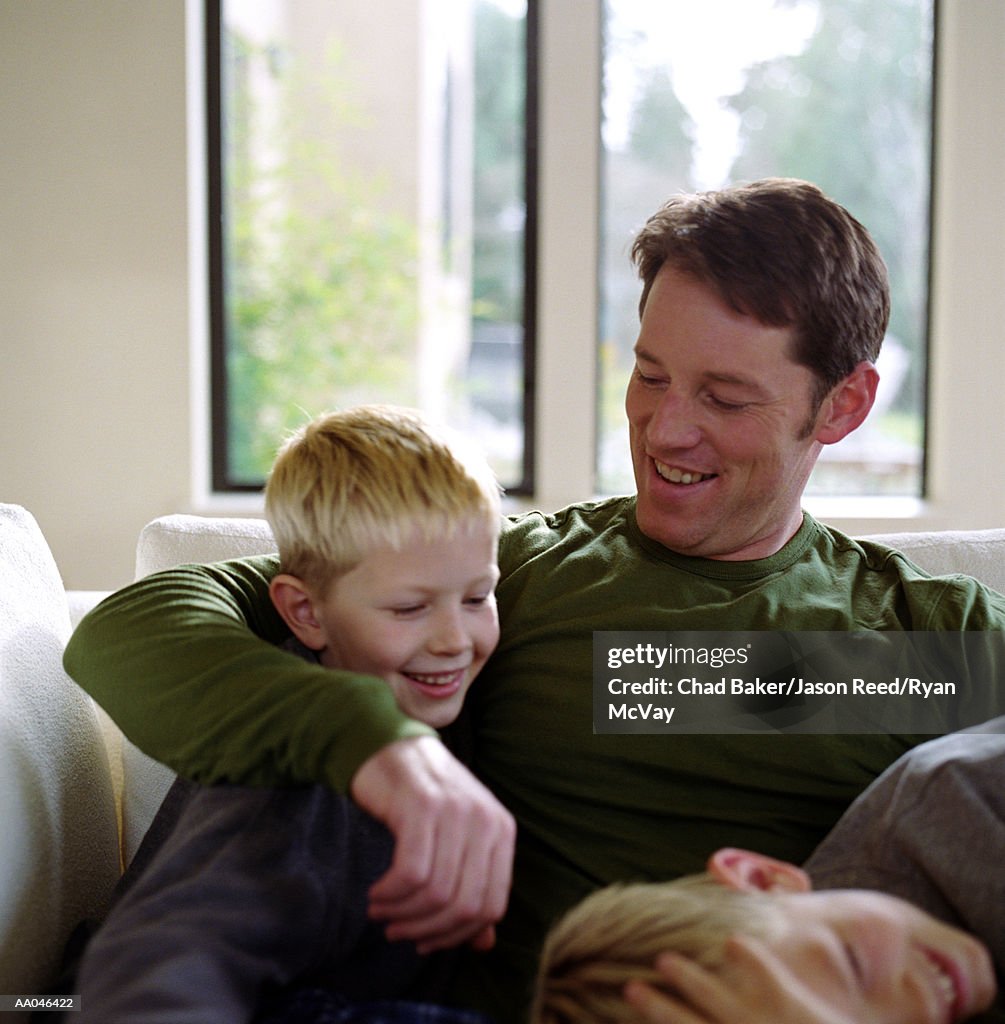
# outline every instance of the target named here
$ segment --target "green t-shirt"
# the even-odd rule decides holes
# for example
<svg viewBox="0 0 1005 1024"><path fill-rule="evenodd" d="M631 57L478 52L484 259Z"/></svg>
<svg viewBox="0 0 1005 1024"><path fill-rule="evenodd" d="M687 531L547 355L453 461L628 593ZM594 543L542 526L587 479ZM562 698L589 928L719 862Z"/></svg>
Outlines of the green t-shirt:
<svg viewBox="0 0 1005 1024"><path fill-rule="evenodd" d="M552 515L532 513L509 518L500 537L500 646L471 690L461 724L470 734L476 771L516 816L519 831L513 895L494 953L467 957L458 994L506 1021L520 1019L544 931L555 916L587 891L612 880L666 878L701 869L709 852L723 845L743 846L796 862L803 860L855 796L918 737L874 736L593 735L592 640L593 630L998 630L1005 627L1005 598L964 577L933 578L894 551L847 538L806 516L801 530L778 554L752 562L715 561L678 556L638 532L631 497L572 506ZM66 651L67 668L146 752L197 779L326 781L342 789L363 760L387 741L430 730L401 716L383 683L309 665L273 647L286 634L266 595L274 557L171 571L138 583L106 602L82 623Z"/></svg>
<svg viewBox="0 0 1005 1024"><path fill-rule="evenodd" d="M593 630L985 630L1005 627L1005 599L966 577L934 579L896 552L842 536L806 516L801 530L778 554L752 562L716 561L679 556L642 535L635 524L633 499L620 499L573 506L549 517L535 513L514 518L501 536L499 604L503 633L499 649L469 695L476 771L515 815L521 829L514 889L498 952L489 964L495 1005L526 987L542 934L557 912L596 886L619 879L661 879L703 869L708 854L722 845L742 846L798 863L804 860L854 797L918 737L778 735L593 735L592 642ZM477 984L489 984L476 960Z"/></svg>

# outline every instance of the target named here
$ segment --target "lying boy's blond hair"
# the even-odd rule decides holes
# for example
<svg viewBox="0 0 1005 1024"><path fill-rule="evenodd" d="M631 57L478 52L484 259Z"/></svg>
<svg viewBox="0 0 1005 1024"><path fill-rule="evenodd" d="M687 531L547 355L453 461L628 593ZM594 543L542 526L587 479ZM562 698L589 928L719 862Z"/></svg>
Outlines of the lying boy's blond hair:
<svg viewBox="0 0 1005 1024"><path fill-rule="evenodd" d="M611 885L592 894L568 911L550 931L543 948L530 1024L624 1024L644 1020L624 1001L624 984L635 978L659 986L662 980L653 967L659 954L669 951L677 952L712 970L721 964L728 936L738 933L767 938L781 925L777 908L770 896L728 889L707 873L666 882Z"/></svg>
<svg viewBox="0 0 1005 1024"><path fill-rule="evenodd" d="M838 888L815 891L808 872L794 864L747 850L725 847L710 855L706 873L671 882L616 886L599 891L565 915L546 940L532 1014L532 1024L626 1024L656 1020L790 1021L853 1024L864 1020L898 1022L967 1020L991 1006L997 988L991 951L979 938L902 898L871 889Z"/></svg>

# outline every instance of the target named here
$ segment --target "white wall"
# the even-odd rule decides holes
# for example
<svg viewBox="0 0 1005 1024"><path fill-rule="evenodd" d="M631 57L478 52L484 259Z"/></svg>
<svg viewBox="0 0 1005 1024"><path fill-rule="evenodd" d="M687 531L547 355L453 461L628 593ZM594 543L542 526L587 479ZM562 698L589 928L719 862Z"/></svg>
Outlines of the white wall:
<svg viewBox="0 0 1005 1024"><path fill-rule="evenodd" d="M190 339L198 352L204 320L198 287L190 300L189 281L201 281L201 238L188 232L187 168L199 166L199 153L187 151L186 106L199 110L198 93L186 97L186 3L176 0L0 0L0 431L0 501L23 503L38 517L69 587L91 589L115 587L131 578L134 541L144 522L166 512L216 510L192 491L204 453L191 424L203 414L203 393L190 385ZM933 526L1005 526L1005 473L997 456L1005 450L1005 199L1000 182L1005 168L1005 4L998 0L943 0L940 61L931 443L932 499L906 517L828 516L851 531ZM556 258L542 269L542 383L567 397L542 411L542 504L550 506L588 494L592 431L584 399L593 362L588 272L573 273ZM542 256L570 251L589 260L590 238L569 244L570 225L581 226L596 188L596 163L572 156L586 103L562 104L551 80L545 82L544 153L564 154L554 173L543 173ZM545 69L551 75L586 73L582 60L562 60L563 40L591 33L598 0L545 0Z"/></svg>
<svg viewBox="0 0 1005 1024"><path fill-rule="evenodd" d="M161 512L185 510L190 501L190 471L184 5L180 0L0 0L0 355L0 500L26 505L38 519L69 587L95 589L118 585L131 579L134 541L144 522Z"/></svg>

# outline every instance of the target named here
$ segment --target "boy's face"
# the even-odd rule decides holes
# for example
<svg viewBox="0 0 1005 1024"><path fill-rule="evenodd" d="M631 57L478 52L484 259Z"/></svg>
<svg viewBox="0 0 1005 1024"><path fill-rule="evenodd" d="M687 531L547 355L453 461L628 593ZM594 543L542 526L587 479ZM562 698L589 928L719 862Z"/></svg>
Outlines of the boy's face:
<svg viewBox="0 0 1005 1024"><path fill-rule="evenodd" d="M882 893L862 890L809 891L809 880L795 867L760 858L769 867L765 875L749 875L742 884L720 875L725 884L772 891L781 911L782 933L761 943L825 1004L840 1012L840 1018L877 1024L950 1024L967 1019L991 1005L997 987L988 949L973 937L938 920L908 902ZM759 983L750 971L727 960L721 971L725 984L738 993L747 985L754 1000ZM779 884L771 884L775 870L792 869Z"/></svg>
<svg viewBox="0 0 1005 1024"><path fill-rule="evenodd" d="M498 576L496 561L497 530L496 524L473 518L469 526L449 538L427 541L417 536L400 551L387 546L374 548L352 570L338 578L314 609L324 645L320 650L321 664L382 677L390 686L401 709L410 716L438 729L452 722L460 711L468 687L498 643L499 631L494 591Z"/></svg>
<svg viewBox="0 0 1005 1024"><path fill-rule="evenodd" d="M970 936L935 919L902 900L872 891L839 890L777 896L785 904L786 924L781 936L764 944L821 1000L851 1020L881 1024L949 1024L967 1019L989 1006L995 991L994 975L986 949ZM740 968L723 967L723 978L730 987L741 988L750 980Z"/></svg>

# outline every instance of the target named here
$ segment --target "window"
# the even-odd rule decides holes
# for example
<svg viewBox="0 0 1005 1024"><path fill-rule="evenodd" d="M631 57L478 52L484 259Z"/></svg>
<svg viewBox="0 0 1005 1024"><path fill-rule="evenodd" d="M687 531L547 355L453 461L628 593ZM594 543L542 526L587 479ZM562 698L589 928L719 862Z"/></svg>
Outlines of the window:
<svg viewBox="0 0 1005 1024"><path fill-rule="evenodd" d="M600 491L615 492L633 488L622 400L637 331L638 282L627 259L632 237L645 219L673 191L715 188L726 183L775 175L810 179L849 209L873 233L889 267L893 300L892 318L880 362L882 381L874 410L866 424L840 444L826 448L807 489L810 494L919 496L923 493L934 9L928 0L706 0L700 4L671 0L656 5L644 0L607 0L605 5L600 342L599 354L598 473Z"/></svg>
<svg viewBox="0 0 1005 1024"><path fill-rule="evenodd" d="M524 0L344 0L326 5L297 0L207 0L213 445L213 486L216 491L258 490L283 434L322 411L359 402L384 401L421 407L473 435L487 452L502 482L515 494L532 488L532 413L533 203L527 125L533 123L527 68L533 41Z"/></svg>
<svg viewBox="0 0 1005 1024"><path fill-rule="evenodd" d="M365 0L207 0L210 61L211 230L217 239L213 255L214 490L257 490L282 433L323 409L358 401L387 400L422 406L475 436L512 494L535 494L543 505L634 489L622 401L637 324L639 285L628 257L631 239L645 218L671 193L775 174L809 178L845 205L875 234L892 273L893 317L883 352L878 405L864 427L824 453L810 482L810 495L924 495L934 0L551 0L394 0L378 6ZM541 236L553 255L535 267L539 192ZM535 354L537 310L548 349ZM545 125L538 135L538 88ZM547 441L534 452L535 430Z"/></svg>

